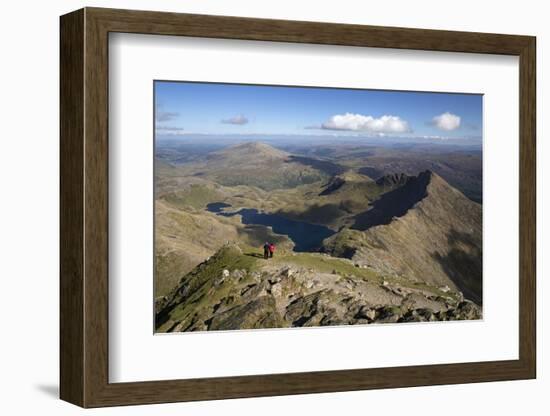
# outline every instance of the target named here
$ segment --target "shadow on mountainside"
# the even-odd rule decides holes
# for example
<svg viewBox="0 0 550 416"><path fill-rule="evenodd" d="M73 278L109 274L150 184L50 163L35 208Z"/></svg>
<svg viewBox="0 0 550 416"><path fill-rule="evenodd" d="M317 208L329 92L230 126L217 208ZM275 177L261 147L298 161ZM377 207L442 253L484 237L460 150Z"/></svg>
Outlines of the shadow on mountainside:
<svg viewBox="0 0 550 416"><path fill-rule="evenodd" d="M473 239L471 235L457 231L452 229L447 237L450 250L447 254L443 256L438 253L433 253L432 257L439 262L446 273L464 295L466 299L470 300L482 306L482 252L479 245Z"/></svg>
<svg viewBox="0 0 550 416"><path fill-rule="evenodd" d="M302 164L313 168L323 172L329 175L338 175L344 173L347 169L340 165L330 161L313 158L302 156L290 155L287 161L287 163L293 162Z"/></svg>
<svg viewBox="0 0 550 416"><path fill-rule="evenodd" d="M263 254L259 253L245 253L243 254L250 257L259 258L264 258Z"/></svg>
<svg viewBox="0 0 550 416"><path fill-rule="evenodd" d="M358 169L358 173L369 176L369 177L373 179L377 179L383 176L384 175L384 171L383 170L368 166L366 166Z"/></svg>
<svg viewBox="0 0 550 416"><path fill-rule="evenodd" d="M364 231L372 227L380 225L386 225L390 223L394 217L400 217L406 214L406 212L427 195L426 189L431 179L432 175L431 171L425 171L414 177L409 177L404 185L384 194L381 198L371 203L372 207L368 210L355 216L355 221L351 228L357 230Z"/></svg>

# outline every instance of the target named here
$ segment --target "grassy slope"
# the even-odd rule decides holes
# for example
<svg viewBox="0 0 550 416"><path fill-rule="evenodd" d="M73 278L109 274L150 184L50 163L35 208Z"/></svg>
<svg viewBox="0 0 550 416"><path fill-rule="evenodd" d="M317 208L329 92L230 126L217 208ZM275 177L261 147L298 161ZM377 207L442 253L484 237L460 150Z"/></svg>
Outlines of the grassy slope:
<svg viewBox="0 0 550 416"><path fill-rule="evenodd" d="M221 249L218 253L207 261L207 264L200 265L182 278L180 283L186 286L186 293L190 294L188 297L181 294L181 289L177 291L173 292L169 295L170 303L174 305L174 308L170 310L169 321L160 325L157 329L160 332L165 332L172 326L175 321L180 322L191 322L195 314L202 314L207 313L207 309L216 304L227 295L229 291L234 290L233 286L225 286L220 288L216 288L217 283L222 275L223 269L240 270L244 270L248 273L254 270L257 262L257 258L253 256L244 255L240 249L233 247L226 247ZM244 284L248 283L248 279L242 283Z"/></svg>
<svg viewBox="0 0 550 416"><path fill-rule="evenodd" d="M181 277L206 258L214 253L228 240L233 241L238 239L237 227L229 221L224 221L212 215L197 214L177 209L161 201L157 201L155 205L156 212L155 237L155 254L156 262L155 279L155 297L162 296L168 293L178 282Z"/></svg>

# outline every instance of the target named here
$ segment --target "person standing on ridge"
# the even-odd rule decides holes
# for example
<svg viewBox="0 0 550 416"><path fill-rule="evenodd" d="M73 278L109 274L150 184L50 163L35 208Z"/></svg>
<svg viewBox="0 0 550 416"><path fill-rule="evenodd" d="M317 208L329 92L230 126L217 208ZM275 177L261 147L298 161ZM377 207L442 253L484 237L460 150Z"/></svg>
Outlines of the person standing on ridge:
<svg viewBox="0 0 550 416"><path fill-rule="evenodd" d="M270 255L270 244L267 242L266 241L263 247L264 251L264 259L268 259Z"/></svg>
<svg viewBox="0 0 550 416"><path fill-rule="evenodd" d="M274 253L275 249L275 245L272 243L270 243L269 246L269 257L272 258L273 258Z"/></svg>

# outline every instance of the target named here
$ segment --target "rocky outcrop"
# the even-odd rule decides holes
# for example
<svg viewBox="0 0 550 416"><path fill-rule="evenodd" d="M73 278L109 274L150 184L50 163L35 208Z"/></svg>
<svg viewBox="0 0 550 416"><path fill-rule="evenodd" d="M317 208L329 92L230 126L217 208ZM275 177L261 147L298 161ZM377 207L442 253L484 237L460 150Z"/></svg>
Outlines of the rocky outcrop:
<svg viewBox="0 0 550 416"><path fill-rule="evenodd" d="M324 196L332 194L335 191L341 188L346 182L344 178L336 176L331 179L323 191L319 193L319 196Z"/></svg>
<svg viewBox="0 0 550 416"><path fill-rule="evenodd" d="M413 178L403 174L399 175L389 175L381 178L379 185L387 182L393 186L400 185L395 189L384 194L377 200L372 203L370 209L356 216L355 221L351 228L363 231L376 226L389 224L396 217L400 217L404 215L416 204L427 196L427 188L432 178L432 172L426 171Z"/></svg>
<svg viewBox="0 0 550 416"><path fill-rule="evenodd" d="M322 254L306 253L282 255L266 261L251 253L243 252L238 246L227 246L183 278L180 284L157 310L156 329L160 332L173 332L207 330L222 330L387 323L454 320L461 319L481 319L481 310L477 305L464 300L462 294L447 287L437 287L396 277L384 276L367 267L362 267L346 259L338 259Z"/></svg>
<svg viewBox="0 0 550 416"><path fill-rule="evenodd" d="M393 174L388 174L380 177L376 180L376 184L380 186L388 187L392 187L399 186L406 184L408 180L412 177L403 173L391 173Z"/></svg>

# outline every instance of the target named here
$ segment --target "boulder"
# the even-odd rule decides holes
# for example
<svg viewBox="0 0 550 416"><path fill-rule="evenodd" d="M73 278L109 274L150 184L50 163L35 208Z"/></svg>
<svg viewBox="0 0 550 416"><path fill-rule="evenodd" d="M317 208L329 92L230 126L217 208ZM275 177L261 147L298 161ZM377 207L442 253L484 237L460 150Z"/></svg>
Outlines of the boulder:
<svg viewBox="0 0 550 416"><path fill-rule="evenodd" d="M278 312L273 298L268 296L262 296L246 304L234 307L221 314L216 314L206 322L209 330L222 330L243 329L266 328L273 328L282 326L281 318Z"/></svg>
<svg viewBox="0 0 550 416"><path fill-rule="evenodd" d="M394 306L385 306L377 309L377 318L376 322L381 323L395 323L399 321L402 317L402 312L401 308Z"/></svg>
<svg viewBox="0 0 550 416"><path fill-rule="evenodd" d="M482 317L481 309L477 305L470 301L466 300L459 304L457 308L460 315L463 319L470 320L481 319Z"/></svg>
<svg viewBox="0 0 550 416"><path fill-rule="evenodd" d="M362 306L356 314L355 317L357 319L367 319L370 321L374 321L376 317L376 309L368 307L369 306Z"/></svg>
<svg viewBox="0 0 550 416"><path fill-rule="evenodd" d="M236 269L232 272L231 271L231 276L240 280L246 276L246 270L242 270Z"/></svg>
<svg viewBox="0 0 550 416"><path fill-rule="evenodd" d="M284 268L281 274L285 277L290 278L294 273L294 271L290 268L286 268L285 270Z"/></svg>
<svg viewBox="0 0 550 416"><path fill-rule="evenodd" d="M271 294L276 297L280 297L282 294L282 285L279 283L272 285L271 290Z"/></svg>

